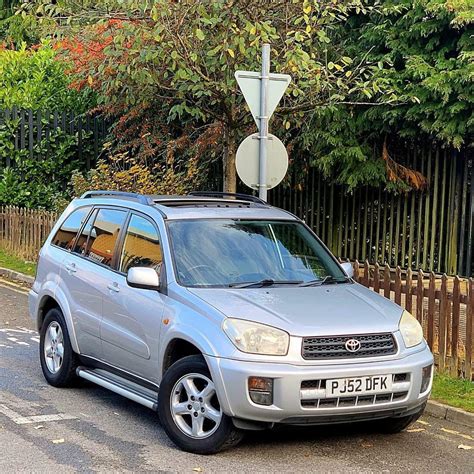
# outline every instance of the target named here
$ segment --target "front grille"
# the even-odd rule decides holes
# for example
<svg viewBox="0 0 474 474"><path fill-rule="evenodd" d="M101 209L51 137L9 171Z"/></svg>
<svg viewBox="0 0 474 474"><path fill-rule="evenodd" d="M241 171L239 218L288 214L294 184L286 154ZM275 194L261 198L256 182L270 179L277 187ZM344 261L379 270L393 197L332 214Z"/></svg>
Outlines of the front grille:
<svg viewBox="0 0 474 474"><path fill-rule="evenodd" d="M395 354L397 349L393 335L390 333L377 334L334 336L309 337L303 338L302 349L302 357L307 360L318 360L374 357ZM354 339L360 342L360 349L356 352L351 352L346 349L346 342L351 339Z"/></svg>
<svg viewBox="0 0 474 474"><path fill-rule="evenodd" d="M300 392L301 404L302 408L315 408L319 409L326 408L337 408L354 407L371 406L375 405L399 402L407 398L410 386L410 373L392 374L392 389L390 392L371 395L349 396L332 397L330 398L326 397L326 379L306 380L301 382L301 388Z"/></svg>

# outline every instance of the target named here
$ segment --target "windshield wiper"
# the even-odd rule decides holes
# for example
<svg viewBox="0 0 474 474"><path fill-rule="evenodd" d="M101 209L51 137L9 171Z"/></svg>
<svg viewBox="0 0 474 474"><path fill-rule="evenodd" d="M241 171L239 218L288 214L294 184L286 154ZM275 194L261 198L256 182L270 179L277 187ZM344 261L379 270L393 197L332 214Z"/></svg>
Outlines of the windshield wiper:
<svg viewBox="0 0 474 474"><path fill-rule="evenodd" d="M311 280L307 282L305 282L299 285L301 287L315 286L319 286L327 284L339 283L348 282L352 279L346 276L342 277L342 281L340 278L336 278L331 275L327 275L322 279Z"/></svg>
<svg viewBox="0 0 474 474"><path fill-rule="evenodd" d="M283 280L263 279L263 280L252 282L244 282L240 283L238 282L229 284L229 287L234 288L250 288L255 287L253 288L266 287L276 285L300 285L303 281L289 280Z"/></svg>

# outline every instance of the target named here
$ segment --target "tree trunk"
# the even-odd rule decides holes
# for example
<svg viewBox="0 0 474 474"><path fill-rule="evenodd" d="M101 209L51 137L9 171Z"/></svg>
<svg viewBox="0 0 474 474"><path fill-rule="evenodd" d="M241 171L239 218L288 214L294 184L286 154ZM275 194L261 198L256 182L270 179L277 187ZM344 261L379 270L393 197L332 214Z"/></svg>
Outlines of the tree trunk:
<svg viewBox="0 0 474 474"><path fill-rule="evenodd" d="M235 162L236 145L235 140L235 132L230 126L226 126L224 133L223 169L223 188L224 192L228 192L235 193L236 191L237 176Z"/></svg>

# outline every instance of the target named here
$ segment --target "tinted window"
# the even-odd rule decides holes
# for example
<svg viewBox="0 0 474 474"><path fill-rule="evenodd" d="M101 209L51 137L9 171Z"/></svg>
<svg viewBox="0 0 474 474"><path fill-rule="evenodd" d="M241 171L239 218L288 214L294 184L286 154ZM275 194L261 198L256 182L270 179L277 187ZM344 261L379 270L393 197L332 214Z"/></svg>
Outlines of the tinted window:
<svg viewBox="0 0 474 474"><path fill-rule="evenodd" d="M78 253L85 256L88 252L90 247L89 246L91 243L89 237L92 233L93 224L98 210L94 210L89 217L87 221L79 235L76 242L73 252Z"/></svg>
<svg viewBox="0 0 474 474"><path fill-rule="evenodd" d="M91 259L104 265L111 266L113 260L116 243L120 230L123 226L126 216L126 212L112 209L99 209L93 224L89 232L87 247L84 254Z"/></svg>
<svg viewBox="0 0 474 474"><path fill-rule="evenodd" d="M162 260L161 246L159 236L155 228L151 222L146 219L139 216L133 215L130 221L126 234L123 247L120 264L120 271L126 273L132 267L151 267L158 270Z"/></svg>
<svg viewBox="0 0 474 474"><path fill-rule="evenodd" d="M83 222L87 216L91 209L91 207L82 207L72 212L66 219L61 226L52 240L52 244L56 245L62 248L71 249L77 234Z"/></svg>

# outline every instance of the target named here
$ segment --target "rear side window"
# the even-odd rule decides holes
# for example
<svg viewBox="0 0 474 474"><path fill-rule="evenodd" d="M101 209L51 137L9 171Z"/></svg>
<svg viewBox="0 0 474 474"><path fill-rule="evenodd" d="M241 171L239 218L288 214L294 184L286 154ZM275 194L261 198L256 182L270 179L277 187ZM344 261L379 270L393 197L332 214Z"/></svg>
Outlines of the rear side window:
<svg viewBox="0 0 474 474"><path fill-rule="evenodd" d="M162 256L160 239L156 229L150 221L140 216L133 215L130 221L126 234L123 246L120 263L120 271L126 274L131 267L151 267L158 271L162 260Z"/></svg>
<svg viewBox="0 0 474 474"><path fill-rule="evenodd" d="M68 216L59 229L52 240L52 244L65 249L71 249L76 237L76 236L84 221L91 209L91 207L82 207L74 211Z"/></svg>
<svg viewBox="0 0 474 474"><path fill-rule="evenodd" d="M97 214L97 208L91 214L88 219L86 223L83 227L77 239L74 247L73 252L82 255L86 255L88 252L90 247L89 246L91 242L89 236L93 234L92 230L94 221Z"/></svg>
<svg viewBox="0 0 474 474"><path fill-rule="evenodd" d="M89 232L87 247L83 254L94 261L110 267L112 264L115 253L116 244L120 231L124 224L127 212L113 209L99 209Z"/></svg>

